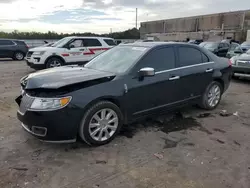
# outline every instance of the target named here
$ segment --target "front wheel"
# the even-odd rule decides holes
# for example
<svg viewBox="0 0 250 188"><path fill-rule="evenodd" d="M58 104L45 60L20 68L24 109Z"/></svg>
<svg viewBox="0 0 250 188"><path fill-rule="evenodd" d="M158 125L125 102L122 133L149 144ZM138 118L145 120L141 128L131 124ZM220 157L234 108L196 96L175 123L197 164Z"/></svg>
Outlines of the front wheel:
<svg viewBox="0 0 250 188"><path fill-rule="evenodd" d="M106 144L113 140L115 137L119 132L123 121L122 114L118 106L117 107L114 103L107 101L102 101L95 104L87 110L83 118L79 128L79 134L80 138L88 144L97 146Z"/></svg>
<svg viewBox="0 0 250 188"><path fill-rule="evenodd" d="M53 57L49 59L46 64L46 68L50 68L59 67L63 65L63 64L62 60L56 57Z"/></svg>
<svg viewBox="0 0 250 188"><path fill-rule="evenodd" d="M204 93L202 97L202 100L200 106L205 109L207 110L211 110L215 109L218 105L221 99L222 93L222 86L219 82L215 81L213 81L213 82L209 84Z"/></svg>

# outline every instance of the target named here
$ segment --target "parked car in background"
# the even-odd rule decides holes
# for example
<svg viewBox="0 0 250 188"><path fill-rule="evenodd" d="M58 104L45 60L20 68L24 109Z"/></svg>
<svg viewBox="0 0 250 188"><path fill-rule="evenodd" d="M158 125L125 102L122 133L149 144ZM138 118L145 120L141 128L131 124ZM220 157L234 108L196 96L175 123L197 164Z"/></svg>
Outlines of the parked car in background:
<svg viewBox="0 0 250 188"><path fill-rule="evenodd" d="M198 39L196 40L189 40L188 43L193 44L199 45L199 44L203 42L203 40Z"/></svg>
<svg viewBox="0 0 250 188"><path fill-rule="evenodd" d="M232 57L231 60L233 67L232 65L233 69L233 73L250 74L250 48L246 53L240 54L242 55Z"/></svg>
<svg viewBox="0 0 250 188"><path fill-rule="evenodd" d="M39 139L54 142L71 142L76 140L77 134L84 141L90 145L101 145L110 142L119 132L123 124L128 124L138 119L175 109L188 104L198 104L205 109L210 110L216 108L220 102L222 94L226 91L230 83L232 70L230 61L225 58L220 58L208 51L198 46L185 43L155 42L140 42L142 43L121 44L97 56L84 66L66 66L35 72L21 79L22 93L15 101L20 105L18 112L18 118L22 123L24 129Z"/></svg>
<svg viewBox="0 0 250 188"><path fill-rule="evenodd" d="M11 58L15 60L23 60L25 56L28 51L28 47L24 41L8 39L0 39L0 58Z"/></svg>
<svg viewBox="0 0 250 188"><path fill-rule="evenodd" d="M244 52L248 51L250 48L250 41L246 41L242 43L241 46L241 47L243 51Z"/></svg>
<svg viewBox="0 0 250 188"><path fill-rule="evenodd" d="M244 53L242 49L241 50L241 46L237 43L232 43L231 42L230 47L228 51L226 56L227 58L231 58L231 57L239 55L243 53Z"/></svg>
<svg viewBox="0 0 250 188"><path fill-rule="evenodd" d="M56 67L70 64L85 63L101 53L115 46L116 44L113 38L93 37L79 37L67 37L60 40L55 43L49 47L41 47L33 48L29 50L26 57L27 65L35 69L39 69Z"/></svg>
<svg viewBox="0 0 250 188"><path fill-rule="evenodd" d="M207 42L201 47L203 47L217 55L217 56L222 57L226 57L226 55L229 49L230 45L228 43L214 42Z"/></svg>

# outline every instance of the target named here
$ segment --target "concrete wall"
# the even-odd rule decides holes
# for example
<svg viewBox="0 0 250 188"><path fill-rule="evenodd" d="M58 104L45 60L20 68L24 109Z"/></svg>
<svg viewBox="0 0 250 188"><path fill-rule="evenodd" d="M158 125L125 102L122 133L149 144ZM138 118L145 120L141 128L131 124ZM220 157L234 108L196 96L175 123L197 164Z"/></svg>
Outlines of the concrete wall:
<svg viewBox="0 0 250 188"><path fill-rule="evenodd" d="M227 33L221 37L230 36L236 36L234 35L245 27L246 28L250 27L250 10L245 11L241 11L222 13L207 15L191 17L184 18L180 18L164 20L146 22L142 22L140 29L141 37L144 38L148 34L152 34L159 33L157 34L166 33L170 34L168 35L173 35L173 33L186 33L181 35L189 36L190 35L196 35L200 36L200 31L204 32L209 31L221 31L222 29ZM187 34L191 32L193 34ZM184 37L180 37L180 41L181 39ZM181 34L176 34L180 36ZM234 34L231 33L234 32Z"/></svg>

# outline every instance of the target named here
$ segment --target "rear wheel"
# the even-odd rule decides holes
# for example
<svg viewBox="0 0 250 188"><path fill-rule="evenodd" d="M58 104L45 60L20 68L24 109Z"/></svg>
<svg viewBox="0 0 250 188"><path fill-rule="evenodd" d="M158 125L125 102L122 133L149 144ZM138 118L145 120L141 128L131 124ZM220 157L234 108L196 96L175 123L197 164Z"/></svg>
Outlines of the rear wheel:
<svg viewBox="0 0 250 188"><path fill-rule="evenodd" d="M49 59L46 64L46 68L50 68L59 67L63 65L63 64L62 60L56 57L53 57Z"/></svg>
<svg viewBox="0 0 250 188"><path fill-rule="evenodd" d="M210 83L203 95L202 98L202 100L200 106L205 109L210 110L215 109L218 105L221 99L222 93L222 86L219 82L215 81L211 82L213 83Z"/></svg>
<svg viewBox="0 0 250 188"><path fill-rule="evenodd" d="M96 146L106 144L113 140L115 137L119 132L122 125L122 114L118 106L117 107L114 103L107 101L102 101L97 103L88 109L84 116L80 126L79 128L79 132L80 138L88 144L90 145L94 145Z"/></svg>
<svg viewBox="0 0 250 188"><path fill-rule="evenodd" d="M24 53L22 52L15 52L13 59L20 61L24 59Z"/></svg>

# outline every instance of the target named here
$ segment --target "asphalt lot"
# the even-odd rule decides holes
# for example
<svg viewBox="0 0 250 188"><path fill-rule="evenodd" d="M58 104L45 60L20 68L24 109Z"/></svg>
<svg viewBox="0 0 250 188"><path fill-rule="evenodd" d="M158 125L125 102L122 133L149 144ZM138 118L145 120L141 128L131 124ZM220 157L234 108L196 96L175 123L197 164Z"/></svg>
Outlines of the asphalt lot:
<svg viewBox="0 0 250 188"><path fill-rule="evenodd" d="M0 188L12 188L23 187L32 188L36 187L45 188L55 188L59 187L66 188L128 188L133 187L140 188L151 187L160 188L164 187L175 188L250 188L250 80L244 79L234 80L222 100L220 105L216 110L208 112L194 107L189 107L176 114L170 114L143 121L123 128L121 134L108 145L92 148L80 142L69 144L50 144L41 142L24 131L16 117L17 104L13 101L20 91L19 79L23 76L34 71L26 66L25 62L20 62L8 60L0 60Z"/></svg>

